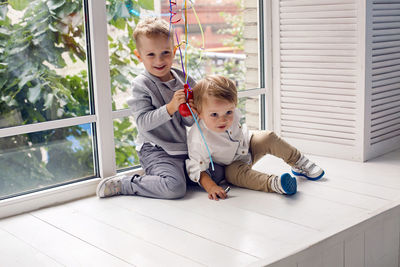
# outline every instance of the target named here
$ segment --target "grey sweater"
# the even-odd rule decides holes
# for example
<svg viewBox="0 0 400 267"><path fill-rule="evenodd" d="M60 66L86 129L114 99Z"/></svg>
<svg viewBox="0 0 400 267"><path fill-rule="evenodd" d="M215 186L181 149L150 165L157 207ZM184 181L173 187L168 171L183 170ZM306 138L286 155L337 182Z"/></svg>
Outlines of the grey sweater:
<svg viewBox="0 0 400 267"><path fill-rule="evenodd" d="M175 92L184 87L184 76L182 71L172 68L171 72L175 79L165 82L160 81L158 78L146 71L139 75L133 80L132 87L132 98L128 100L128 104L133 113L136 123L138 132L138 136L136 140L137 150L140 150L141 146L146 142L161 146L169 155L176 155L187 154L187 141L186 126L191 126L194 121L192 117L183 117L177 112L171 116L167 113L166 104L170 102ZM189 77L188 82L192 88L195 84L194 80Z"/></svg>

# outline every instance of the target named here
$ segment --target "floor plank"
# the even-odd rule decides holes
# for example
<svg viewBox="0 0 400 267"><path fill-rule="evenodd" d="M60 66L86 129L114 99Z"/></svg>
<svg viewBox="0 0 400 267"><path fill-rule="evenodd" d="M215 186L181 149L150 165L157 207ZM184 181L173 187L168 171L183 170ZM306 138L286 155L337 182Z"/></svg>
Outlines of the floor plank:
<svg viewBox="0 0 400 267"><path fill-rule="evenodd" d="M219 266L226 264L230 266L243 266L260 258L251 255L236 248L227 246L224 244L200 235L195 231L189 231L179 225L173 224L169 221L160 219L160 215L153 218L153 214L165 214L179 218L185 216L185 214L174 214L174 211L170 209L166 210L162 204L154 202L155 206L144 204L149 201L140 202L140 200L147 200L142 198L120 197L101 200L93 198L77 203L67 204L62 207L87 215L94 219L128 233L133 236L175 253L183 257L188 258L198 263L209 266L213 264ZM204 224L201 226L205 229L210 226ZM128 205L122 204L117 200L121 200ZM140 209L131 208L131 206L140 207ZM143 216L139 211L145 211ZM148 210L152 210L149 214Z"/></svg>
<svg viewBox="0 0 400 267"><path fill-rule="evenodd" d="M44 267L47 266L51 267L56 266L63 266L63 265L50 257L46 255L39 250L19 239L13 235L0 228L0 252L1 266L15 267L42 266Z"/></svg>
<svg viewBox="0 0 400 267"><path fill-rule="evenodd" d="M83 213L78 209L72 209L65 205L57 207L38 211L31 213L36 217L64 231L69 233L79 239L91 244L96 247L111 254L128 263L137 266L202 266L194 261L179 255L171 251L162 248L132 235L124 229L119 229L88 216Z"/></svg>
<svg viewBox="0 0 400 267"><path fill-rule="evenodd" d="M29 214L25 214L0 221L0 227L15 236L22 240L27 244L38 251L42 251L48 256L62 266L98 266L102 265L115 266L132 266L125 262L96 247L65 232L52 226L41 220ZM43 266L40 264L30 264L24 266ZM16 251L23 251L20 246ZM17 267L22 265L13 265ZM12 265L3 265L6 266L14 266ZM61 218L65 218L64 214Z"/></svg>

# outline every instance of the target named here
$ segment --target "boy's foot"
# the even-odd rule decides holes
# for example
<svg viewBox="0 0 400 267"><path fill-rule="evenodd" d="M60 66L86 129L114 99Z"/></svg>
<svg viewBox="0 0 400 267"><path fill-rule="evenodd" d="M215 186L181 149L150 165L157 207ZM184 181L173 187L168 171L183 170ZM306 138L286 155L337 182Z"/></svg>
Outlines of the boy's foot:
<svg viewBox="0 0 400 267"><path fill-rule="evenodd" d="M306 157L302 154L299 160L298 160L292 168L292 173L296 176L302 176L310 180L317 180L323 177L324 173L324 170L311 161Z"/></svg>
<svg viewBox="0 0 400 267"><path fill-rule="evenodd" d="M98 185L96 191L97 196L100 198L110 197L112 196L121 195L122 193L121 187L122 183L121 181L124 176L118 175L117 176L113 176L106 178L102 179Z"/></svg>
<svg viewBox="0 0 400 267"><path fill-rule="evenodd" d="M271 189L275 192L281 194L292 195L296 193L297 191L297 183L296 178L292 177L289 173L285 173L280 176L276 176L272 179L271 184Z"/></svg>

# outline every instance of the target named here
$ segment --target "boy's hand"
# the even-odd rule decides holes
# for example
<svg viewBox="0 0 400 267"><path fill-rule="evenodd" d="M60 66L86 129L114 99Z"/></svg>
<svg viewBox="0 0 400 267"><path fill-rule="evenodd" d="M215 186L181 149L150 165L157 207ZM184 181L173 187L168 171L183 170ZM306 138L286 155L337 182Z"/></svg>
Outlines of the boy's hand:
<svg viewBox="0 0 400 267"><path fill-rule="evenodd" d="M225 199L227 196L227 194L223 188L217 185L213 185L207 190L209 199L211 200L215 200L218 201L221 197L221 199Z"/></svg>
<svg viewBox="0 0 400 267"><path fill-rule="evenodd" d="M177 90L174 94L173 97L170 102L166 105L167 111L171 117L176 111L178 111L180 104L182 104L186 102L186 97L184 91L184 89L179 89L181 90Z"/></svg>

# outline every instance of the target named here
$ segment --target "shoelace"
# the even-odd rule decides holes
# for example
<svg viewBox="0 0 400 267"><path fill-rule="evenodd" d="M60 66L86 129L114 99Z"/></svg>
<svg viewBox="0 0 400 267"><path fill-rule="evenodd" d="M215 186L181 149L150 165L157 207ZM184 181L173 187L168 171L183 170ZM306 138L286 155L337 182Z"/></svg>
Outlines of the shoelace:
<svg viewBox="0 0 400 267"><path fill-rule="evenodd" d="M300 166L298 166L299 169L304 172L308 174L310 170L314 168L315 167L315 163L309 161L309 159L307 159L303 162L302 162Z"/></svg>

